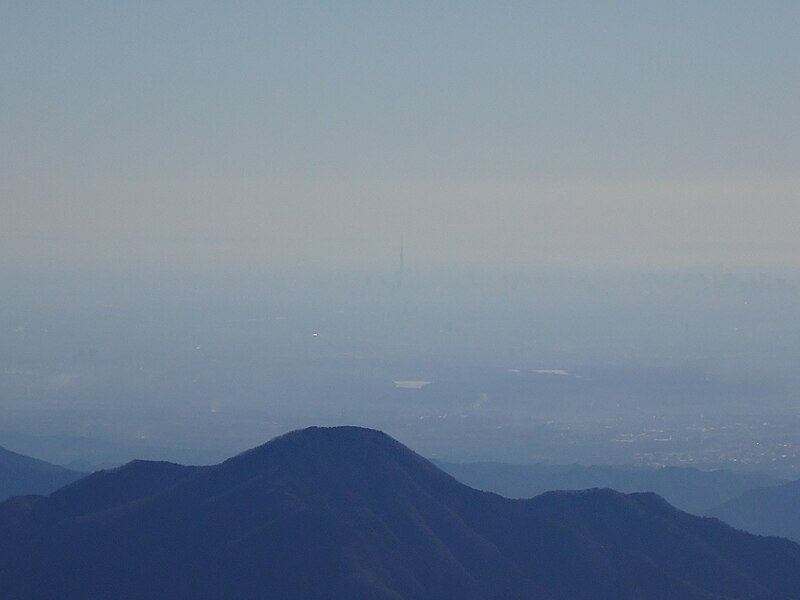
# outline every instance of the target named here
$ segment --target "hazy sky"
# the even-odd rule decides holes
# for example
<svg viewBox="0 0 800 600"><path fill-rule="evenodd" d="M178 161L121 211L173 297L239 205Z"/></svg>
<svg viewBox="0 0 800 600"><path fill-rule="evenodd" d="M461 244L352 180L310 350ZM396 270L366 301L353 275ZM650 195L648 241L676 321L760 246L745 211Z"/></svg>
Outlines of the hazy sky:
<svg viewBox="0 0 800 600"><path fill-rule="evenodd" d="M800 23L800 2L299 2L4 2L0 6L0 265L208 268L312 265L391 268L402 237L410 266L576 266L693 267L711 264L800 266Z"/></svg>

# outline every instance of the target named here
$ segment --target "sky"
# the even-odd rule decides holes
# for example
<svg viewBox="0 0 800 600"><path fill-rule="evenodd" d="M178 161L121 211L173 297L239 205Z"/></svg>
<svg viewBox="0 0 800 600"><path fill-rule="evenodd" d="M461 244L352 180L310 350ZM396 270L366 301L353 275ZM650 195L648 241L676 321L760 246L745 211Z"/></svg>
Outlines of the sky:
<svg viewBox="0 0 800 600"><path fill-rule="evenodd" d="M5 0L0 11L0 266L125 269L393 268L402 242L408 268L700 268L709 266L800 267L800 110L800 4L793 2L301 2L50 2Z"/></svg>

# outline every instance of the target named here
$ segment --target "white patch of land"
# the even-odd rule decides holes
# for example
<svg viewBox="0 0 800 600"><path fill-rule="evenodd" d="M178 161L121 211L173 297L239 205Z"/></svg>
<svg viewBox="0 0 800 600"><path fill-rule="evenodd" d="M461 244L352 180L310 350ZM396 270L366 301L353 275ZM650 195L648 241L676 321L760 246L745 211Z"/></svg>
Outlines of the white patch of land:
<svg viewBox="0 0 800 600"><path fill-rule="evenodd" d="M430 381L420 380L395 380L394 384L396 388L411 389L420 389L431 383Z"/></svg>

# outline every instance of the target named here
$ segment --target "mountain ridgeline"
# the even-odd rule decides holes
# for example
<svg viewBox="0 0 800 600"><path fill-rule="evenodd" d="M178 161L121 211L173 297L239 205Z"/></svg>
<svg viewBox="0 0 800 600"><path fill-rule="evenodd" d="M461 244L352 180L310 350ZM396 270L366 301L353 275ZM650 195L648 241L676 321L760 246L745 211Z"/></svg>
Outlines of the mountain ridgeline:
<svg viewBox="0 0 800 600"><path fill-rule="evenodd" d="M292 432L210 468L137 461L115 470L96 473L45 497L18 497L0 504L0 597L15 600L108 598L187 599L209 598L400 599L741 600L800 598L800 545L778 538L763 538L740 532L720 522L683 513L652 493L624 494L606 489L547 493L528 500L512 500L467 487L380 431L349 427L308 429Z"/></svg>
<svg viewBox="0 0 800 600"><path fill-rule="evenodd" d="M653 469L644 467L618 466L549 465L543 464L519 465L493 462L475 463L451 463L435 461L436 465L471 487L497 493L510 498L529 498L551 490L577 490L599 487L625 492L655 492L677 508L696 514L702 514L751 490L779 486L785 482L760 473L750 472L735 472L723 470L704 471L689 467L664 467Z"/></svg>
<svg viewBox="0 0 800 600"><path fill-rule="evenodd" d="M800 543L800 480L777 486L773 486L751 490L718 506L708 510L705 514L722 519L732 525L756 534L786 537Z"/></svg>
<svg viewBox="0 0 800 600"><path fill-rule="evenodd" d="M0 500L4 500L12 496L28 494L47 494L84 476L86 474L70 470L41 460L18 454L0 446Z"/></svg>

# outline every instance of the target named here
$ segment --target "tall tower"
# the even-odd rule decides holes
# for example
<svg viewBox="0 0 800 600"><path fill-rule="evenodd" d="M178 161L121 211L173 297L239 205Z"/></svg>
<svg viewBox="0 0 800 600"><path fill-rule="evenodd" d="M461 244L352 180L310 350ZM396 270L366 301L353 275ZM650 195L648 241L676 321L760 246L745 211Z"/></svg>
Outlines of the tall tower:
<svg viewBox="0 0 800 600"><path fill-rule="evenodd" d="M400 252L399 256L398 275L398 287L402 287L403 282L404 268L404 241L402 235L401 237Z"/></svg>

